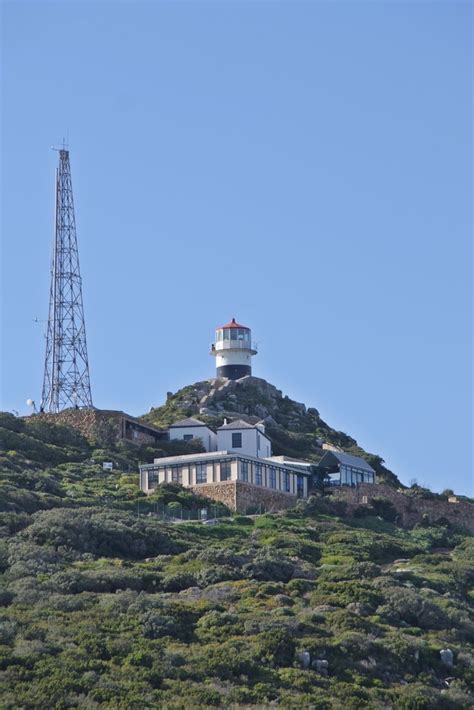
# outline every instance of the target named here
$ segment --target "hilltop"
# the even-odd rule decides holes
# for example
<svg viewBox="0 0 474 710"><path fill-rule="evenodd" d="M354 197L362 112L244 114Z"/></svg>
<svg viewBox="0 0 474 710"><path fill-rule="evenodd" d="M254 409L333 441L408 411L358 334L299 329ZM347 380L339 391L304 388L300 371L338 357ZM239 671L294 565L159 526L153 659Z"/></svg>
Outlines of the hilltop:
<svg viewBox="0 0 474 710"><path fill-rule="evenodd" d="M253 517L228 515L211 526L195 522L173 523L163 518L164 507L186 517L210 502L168 483L146 500L137 485L136 461L160 451L101 439L91 442L70 428L33 417L23 420L4 413L0 418L0 617L0 689L2 709L17 710L35 708L180 709L275 707L296 710L334 710L366 708L420 710L461 710L474 704L474 536L442 520L404 530L391 523L390 507L382 505L361 517L348 513L343 503L323 497L300 501L296 510ZM102 471L101 460L115 460L117 470Z"/></svg>
<svg viewBox="0 0 474 710"><path fill-rule="evenodd" d="M274 454L303 459L317 463L323 454L322 444L330 444L342 450L365 458L375 469L380 481L396 487L402 486L397 476L384 466L384 460L378 455L367 452L350 436L329 426L320 416L318 410L284 396L281 390L261 378L248 376L239 380L217 379L208 380L189 385L174 393L168 393L165 405L154 408L141 419L159 427L167 427L176 420L194 415L215 429L227 419L237 418L253 423L264 420L266 431L272 440Z"/></svg>

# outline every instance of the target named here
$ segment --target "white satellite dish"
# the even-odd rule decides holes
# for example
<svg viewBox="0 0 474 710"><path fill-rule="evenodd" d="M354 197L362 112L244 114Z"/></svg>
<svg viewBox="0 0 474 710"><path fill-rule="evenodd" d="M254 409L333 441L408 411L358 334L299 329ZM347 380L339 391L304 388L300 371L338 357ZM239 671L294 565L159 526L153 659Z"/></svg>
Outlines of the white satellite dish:
<svg viewBox="0 0 474 710"><path fill-rule="evenodd" d="M34 400L30 398L29 397L26 401L26 405L33 408L33 412L36 413L36 405Z"/></svg>

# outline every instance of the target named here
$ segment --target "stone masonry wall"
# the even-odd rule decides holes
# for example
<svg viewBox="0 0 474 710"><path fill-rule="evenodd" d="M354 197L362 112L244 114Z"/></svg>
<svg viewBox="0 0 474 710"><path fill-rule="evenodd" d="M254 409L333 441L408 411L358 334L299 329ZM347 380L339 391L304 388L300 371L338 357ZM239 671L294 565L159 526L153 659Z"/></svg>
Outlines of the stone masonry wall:
<svg viewBox="0 0 474 710"><path fill-rule="evenodd" d="M420 497L410 497L384 484L359 484L356 488L340 487L332 493L334 497L347 503L349 512L353 512L358 507L370 504L372 498L381 497L389 499L396 509L399 515L399 525L409 528L422 521L423 517L427 515L430 522L434 522L441 518L445 518L451 523L462 527L474 533L474 505L465 501L450 502L446 500L432 499L424 499Z"/></svg>
<svg viewBox="0 0 474 710"><path fill-rule="evenodd" d="M254 508L261 505L262 510L270 512L291 508L296 505L297 498L293 495L254 485L240 481L230 481L196 485L191 487L195 493L223 503L231 509L243 514L250 508Z"/></svg>
<svg viewBox="0 0 474 710"><path fill-rule="evenodd" d="M254 485L240 481L236 481L237 508L238 512L245 512L249 507L261 506L262 510L269 512L294 508L297 501L297 497L291 494L275 490Z"/></svg>
<svg viewBox="0 0 474 710"><path fill-rule="evenodd" d="M111 444L118 440L127 438L127 440L137 444L150 443L155 443L153 436L137 428L136 436L128 438L126 434L125 422L135 423L134 418L120 411L92 409L76 409L70 408L56 414L44 413L33 415L49 422L66 425L76 430L89 441L100 439ZM141 422L136 423L143 426Z"/></svg>
<svg viewBox="0 0 474 710"><path fill-rule="evenodd" d="M205 484L190 486L191 490L197 495L206 497L223 503L232 510L236 510L236 492L235 481L224 482Z"/></svg>
<svg viewBox="0 0 474 710"><path fill-rule="evenodd" d="M119 439L123 437L122 424L122 414L119 412L103 411L95 409L75 409L71 408L62 411L56 414L48 413L42 413L34 416L39 417L44 420L55 424L58 423L68 426L78 431L88 440L95 440L100 433L101 437L106 433L106 438Z"/></svg>

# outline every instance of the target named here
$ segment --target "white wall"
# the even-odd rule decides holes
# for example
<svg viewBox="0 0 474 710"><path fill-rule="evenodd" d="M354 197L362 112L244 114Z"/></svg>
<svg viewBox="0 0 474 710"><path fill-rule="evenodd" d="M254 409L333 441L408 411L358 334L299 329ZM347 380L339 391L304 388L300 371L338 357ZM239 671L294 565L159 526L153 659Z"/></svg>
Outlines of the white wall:
<svg viewBox="0 0 474 710"><path fill-rule="evenodd" d="M244 428L242 429L228 429L218 430L217 435L217 446L219 451L226 451L238 453L259 458L264 458L271 455L271 441L257 429L250 429ZM242 448L237 448L232 447L232 434L239 433L242 435Z"/></svg>
<svg viewBox="0 0 474 710"><path fill-rule="evenodd" d="M236 351L238 350L226 351L220 351L216 356L216 367L220 367L230 365L240 365L251 366L251 354L247 351Z"/></svg>
<svg viewBox="0 0 474 710"><path fill-rule="evenodd" d="M217 436L212 430L205 426L199 426L193 427L189 426L187 427L174 427L169 429L170 440L184 440L184 436L192 435L194 439L201 439L204 447L206 451L217 451Z"/></svg>

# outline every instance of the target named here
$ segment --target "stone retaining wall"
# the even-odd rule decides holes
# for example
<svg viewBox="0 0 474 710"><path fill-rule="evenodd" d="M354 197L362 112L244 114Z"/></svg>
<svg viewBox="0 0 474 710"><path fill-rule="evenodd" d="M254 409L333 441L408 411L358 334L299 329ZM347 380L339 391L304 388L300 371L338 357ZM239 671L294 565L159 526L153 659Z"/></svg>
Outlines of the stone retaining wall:
<svg viewBox="0 0 474 710"><path fill-rule="evenodd" d="M161 432L130 416L121 411L115 410L85 409L78 409L70 408L56 414L50 413L43 413L31 415L52 423L66 425L78 431L89 441L101 440L106 444L113 444L116 440L126 439L136 444L151 443L156 443L153 433L161 434ZM132 430L136 424L136 436L130 436L130 426ZM143 427L149 429L150 433L139 428Z"/></svg>
<svg viewBox="0 0 474 710"><path fill-rule="evenodd" d="M390 500L396 509L399 516L398 522L401 526L409 528L422 521L426 515L431 523L444 517L451 523L462 527L474 533L474 504L461 500L452 501L409 496L385 484L359 484L356 488L342 487L332 491L332 495L339 500L344 500L348 505L348 512L352 513L356 508L370 504L372 498L382 497Z"/></svg>
<svg viewBox="0 0 474 710"><path fill-rule="evenodd" d="M297 498L293 495L286 493L258 486L240 481L229 481L225 482L220 482L196 485L191 487L195 493L223 503L231 509L244 514L248 509L261 507L262 511L270 512L292 508L296 505Z"/></svg>

